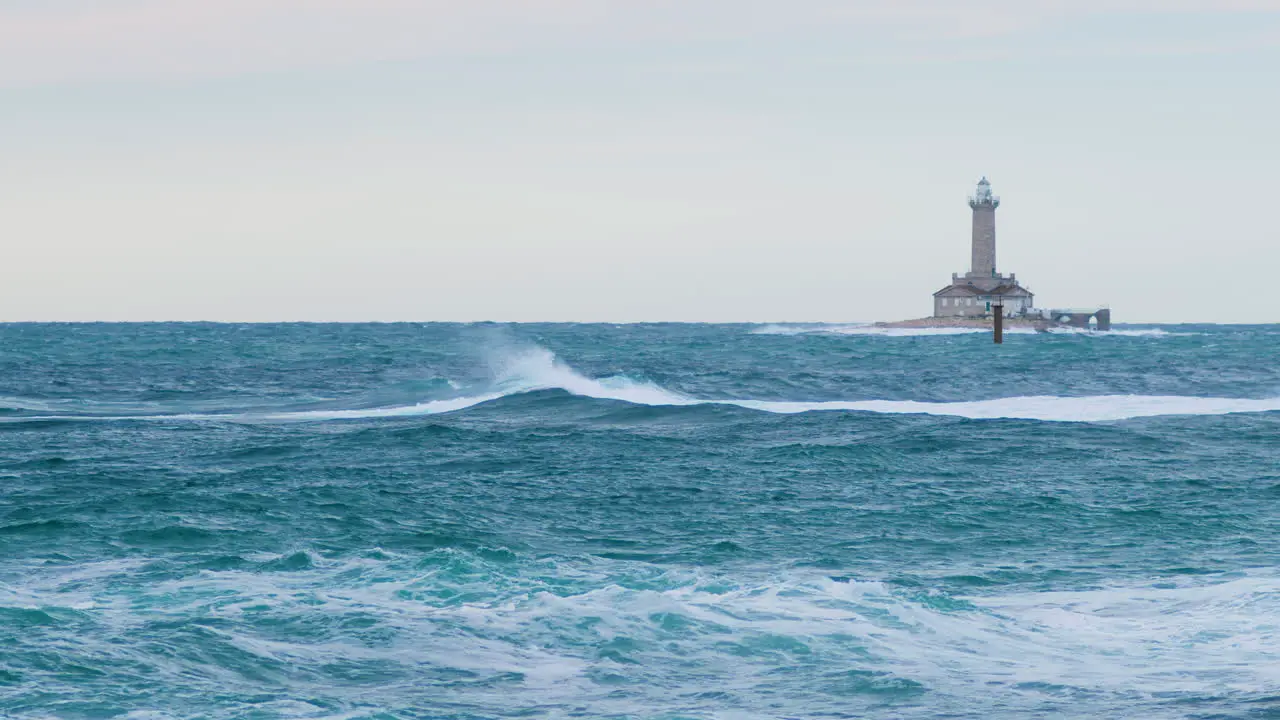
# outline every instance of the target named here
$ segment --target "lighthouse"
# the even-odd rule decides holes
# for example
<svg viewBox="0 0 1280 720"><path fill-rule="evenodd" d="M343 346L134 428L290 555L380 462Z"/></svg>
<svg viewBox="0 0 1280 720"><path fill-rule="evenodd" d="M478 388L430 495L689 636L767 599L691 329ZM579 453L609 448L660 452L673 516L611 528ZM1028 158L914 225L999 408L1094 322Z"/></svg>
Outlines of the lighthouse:
<svg viewBox="0 0 1280 720"><path fill-rule="evenodd" d="M1034 294L1019 284L1014 274L1003 275L997 270L995 213L1001 202L993 192L990 181L983 176L968 201L972 212L971 260L969 271L963 275L953 274L951 284L934 294L934 317L975 317L990 316L996 307L1002 307L1006 316L1020 315L1033 307Z"/></svg>
<svg viewBox="0 0 1280 720"><path fill-rule="evenodd" d="M984 176L978 184L975 194L969 198L969 204L972 210L972 258L970 271L967 276L973 279L978 286L993 286L993 281L997 279L995 213L1000 204L1000 198L993 194L990 183Z"/></svg>

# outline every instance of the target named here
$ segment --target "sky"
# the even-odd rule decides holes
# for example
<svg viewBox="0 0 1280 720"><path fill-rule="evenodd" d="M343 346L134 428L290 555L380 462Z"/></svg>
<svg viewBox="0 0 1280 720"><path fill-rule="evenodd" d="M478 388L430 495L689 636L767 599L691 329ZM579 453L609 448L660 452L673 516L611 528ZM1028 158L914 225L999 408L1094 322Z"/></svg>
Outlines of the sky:
<svg viewBox="0 0 1280 720"><path fill-rule="evenodd" d="M1280 232L1275 197L1280 189L1280 0L492 0L0 0L0 321L876 321L926 316L935 292L969 267L970 193L983 175L1004 200L997 214L998 269L1016 274L1044 307L1111 306L1119 322L1280 322Z"/></svg>

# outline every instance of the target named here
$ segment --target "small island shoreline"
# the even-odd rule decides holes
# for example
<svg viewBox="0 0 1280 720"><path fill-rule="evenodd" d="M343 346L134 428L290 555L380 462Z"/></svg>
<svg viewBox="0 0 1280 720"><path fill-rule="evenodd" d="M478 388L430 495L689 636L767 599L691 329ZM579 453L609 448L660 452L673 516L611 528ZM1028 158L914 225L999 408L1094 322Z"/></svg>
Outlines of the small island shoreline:
<svg viewBox="0 0 1280 720"><path fill-rule="evenodd" d="M873 323L873 327L886 328L965 328L992 329L994 324L992 317L930 317L888 322L879 322ZM1004 328L1049 328L1052 324L1048 321L1037 318L1015 317L1004 319Z"/></svg>

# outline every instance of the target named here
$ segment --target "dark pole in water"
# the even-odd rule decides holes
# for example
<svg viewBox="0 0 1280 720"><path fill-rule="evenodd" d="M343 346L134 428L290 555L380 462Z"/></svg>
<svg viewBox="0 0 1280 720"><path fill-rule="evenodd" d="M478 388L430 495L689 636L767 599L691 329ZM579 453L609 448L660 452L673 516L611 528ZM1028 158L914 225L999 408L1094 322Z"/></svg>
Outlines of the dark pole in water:
<svg viewBox="0 0 1280 720"><path fill-rule="evenodd" d="M994 334L994 340L995 344L1002 344L1003 340L1003 304L997 304L993 306Z"/></svg>

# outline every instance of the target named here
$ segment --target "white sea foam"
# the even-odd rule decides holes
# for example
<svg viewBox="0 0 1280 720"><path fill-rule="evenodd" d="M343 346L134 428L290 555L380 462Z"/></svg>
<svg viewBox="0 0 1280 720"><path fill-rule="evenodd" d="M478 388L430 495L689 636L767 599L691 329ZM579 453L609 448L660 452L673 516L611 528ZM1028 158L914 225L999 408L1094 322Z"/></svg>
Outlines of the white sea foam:
<svg viewBox="0 0 1280 720"><path fill-rule="evenodd" d="M189 415L167 416L173 419L206 419L223 417L229 419L258 419L267 421L314 420L334 420L401 417L431 415L458 411L507 396L510 393L496 392L482 395L430 401L412 405L377 408L302 411L274 413L255 415L220 416L214 415Z"/></svg>
<svg viewBox="0 0 1280 720"><path fill-rule="evenodd" d="M1211 398L1172 396L1111 395L1076 397L1041 396L1025 396L966 402L930 402L877 400L844 402L840 401L800 402L738 400L726 403L747 408L778 413L797 413L815 411L856 411L893 414L922 414L952 416L973 419L1023 419L1065 422L1101 422L1147 417L1182 415L1222 415L1236 413L1280 411L1280 398L1263 399Z"/></svg>
<svg viewBox="0 0 1280 720"><path fill-rule="evenodd" d="M841 689L821 684L843 682L851 671L892 681L918 683L935 695L973 700L976 694L1000 693L1009 701L1036 704L1036 692L1079 691L1093 694L1177 698L1280 692L1280 578L1270 569L1221 582L1169 584L1118 584L1103 589L949 598L910 593L876 581L843 582L803 573L708 577L696 572L646 573L646 590L625 579L638 569L624 562L583 565L545 562L494 585L493 569L467 562L468 572L459 576L445 566L423 569L417 558L390 556L323 564L296 572L207 572L163 582L123 598L107 584L91 587L98 611L114 634L161 615L219 618L211 630L249 657L306 668L339 661L453 669L480 677L520 672L523 691L544 704L589 700L595 711L632 712L595 683L602 676L629 676L637 693L620 696L650 707L666 707L674 695L704 691L709 682L750 706L795 695L800 703L839 701ZM335 627L335 632L295 640L260 631L263 618L308 619L315 628ZM338 629L351 617L368 618L397 638L393 644L353 642ZM503 702L478 683L474 690L451 688L474 702ZM778 675L778 667L812 667L810 674ZM456 591L475 596L466 602L452 601ZM546 586L537 578L547 573L559 579ZM164 670L177 678L185 668L179 665Z"/></svg>

